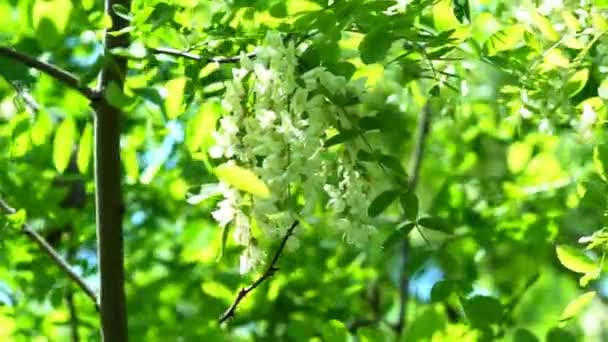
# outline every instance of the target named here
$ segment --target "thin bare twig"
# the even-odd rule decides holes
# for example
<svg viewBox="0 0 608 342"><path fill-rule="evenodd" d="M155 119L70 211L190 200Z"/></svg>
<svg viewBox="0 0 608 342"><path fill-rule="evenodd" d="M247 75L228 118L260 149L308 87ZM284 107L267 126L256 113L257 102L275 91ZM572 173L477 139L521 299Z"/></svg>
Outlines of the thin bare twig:
<svg viewBox="0 0 608 342"><path fill-rule="evenodd" d="M158 54L164 54L187 59L199 62L223 63L235 63L239 62L242 58L241 56L215 57L207 57L200 55L192 53L171 48L164 48L161 47L157 48L150 48L151 51ZM256 56L255 52L251 52L246 54L247 57L252 58Z"/></svg>
<svg viewBox="0 0 608 342"><path fill-rule="evenodd" d="M22 227L22 232L39 246L44 253L48 255L55 264L72 280L78 285L93 302L98 311L99 307L96 293L86 282L80 275L76 273L64 258L39 234L27 223L24 223ZM4 213L11 214L16 213L16 210L10 206L2 199L0 199L0 208Z"/></svg>
<svg viewBox="0 0 608 342"><path fill-rule="evenodd" d="M257 280L247 287L240 290L231 306L225 311L219 319L218 323L222 323L233 317L239 304L248 294L254 290L265 281L274 275L279 270L276 266L288 239L293 233L299 222L296 220L287 231L267 268Z"/></svg>
<svg viewBox="0 0 608 342"><path fill-rule="evenodd" d="M45 73L72 88L78 91L87 98L91 100L97 99L99 95L95 90L82 84L79 78L71 73L56 66L39 60L33 57L15 50L13 48L5 47L0 47L0 55Z"/></svg>
<svg viewBox="0 0 608 342"><path fill-rule="evenodd" d="M431 106L429 101L426 102L418 122L417 133L410 164L408 187L409 191L414 191L418 182L426 142L430 127ZM399 282L399 308L397 320L395 325L395 329L398 335L402 334L404 326L404 320L406 313L407 302L409 298L409 278L405 267L408 259L410 246L409 239L405 238L401 250L403 263Z"/></svg>

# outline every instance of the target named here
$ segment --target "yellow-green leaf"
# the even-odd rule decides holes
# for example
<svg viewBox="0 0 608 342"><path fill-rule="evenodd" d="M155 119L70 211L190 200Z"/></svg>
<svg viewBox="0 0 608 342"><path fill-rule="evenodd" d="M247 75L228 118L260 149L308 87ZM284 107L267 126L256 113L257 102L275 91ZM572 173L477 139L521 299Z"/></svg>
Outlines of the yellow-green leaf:
<svg viewBox="0 0 608 342"><path fill-rule="evenodd" d="M80 139L78 152L77 159L77 166L79 171L83 174L87 172L90 162L92 153L93 141L93 128L91 123L88 123L85 127L82 134Z"/></svg>
<svg viewBox="0 0 608 342"><path fill-rule="evenodd" d="M593 156L593 160L595 168L597 172L604 181L608 181L608 144L599 144L594 147Z"/></svg>
<svg viewBox="0 0 608 342"><path fill-rule="evenodd" d="M237 189L244 191L262 198L266 198L270 196L270 191L265 183L252 171L230 163L225 163L215 168L215 173L218 178L228 184Z"/></svg>
<svg viewBox="0 0 608 342"><path fill-rule="evenodd" d="M485 43L485 47L488 52L490 56L494 55L499 52L503 51L507 51L513 49L521 42L523 37L524 31L523 27L514 25L515 26L510 26L493 34Z"/></svg>
<svg viewBox="0 0 608 342"><path fill-rule="evenodd" d="M34 123L30 132L32 142L35 146L39 146L48 143L47 138L51 135L53 126L53 122L50 114L45 109L40 109L37 114L35 123Z"/></svg>
<svg viewBox="0 0 608 342"><path fill-rule="evenodd" d="M38 0L34 2L32 10L32 22L34 29L36 32L36 37L43 46L49 48L59 43L68 25L73 6L70 0Z"/></svg>
<svg viewBox="0 0 608 342"><path fill-rule="evenodd" d="M599 267L581 251L578 249L570 246L564 245L558 245L556 248L557 257L562 265L572 271L579 273L588 273L596 270Z"/></svg>
<svg viewBox="0 0 608 342"><path fill-rule="evenodd" d="M212 133L215 129L217 119L219 118L220 108L217 103L207 102L201 106L198 113L187 122L186 131L185 143L188 149L192 154L200 150L206 151L206 150L212 142Z"/></svg>
<svg viewBox="0 0 608 342"><path fill-rule="evenodd" d="M182 114L183 110L183 103L184 91L186 83L186 77L179 77L171 80L167 82L165 86L167 93L165 101L165 106L168 118L173 119L177 117Z"/></svg>
<svg viewBox="0 0 608 342"><path fill-rule="evenodd" d="M583 69L574 73L568 80L565 85L565 90L564 88L565 93L568 97L572 97L579 93L584 87L587 82L589 74L589 69Z"/></svg>
<svg viewBox="0 0 608 342"><path fill-rule="evenodd" d="M137 152L135 148L129 148L122 150L122 159L126 174L128 183L135 183L138 181L140 173L138 160L137 157Z"/></svg>
<svg viewBox="0 0 608 342"><path fill-rule="evenodd" d="M76 135L76 126L72 117L68 116L58 127L55 133L53 145L53 163L58 172L63 173L66 169L70 161L73 146L77 138Z"/></svg>
<svg viewBox="0 0 608 342"><path fill-rule="evenodd" d="M559 38L559 33L555 29L552 24L550 20L535 11L533 14L533 21L536 26L545 38L551 41L557 41Z"/></svg>
<svg viewBox="0 0 608 342"><path fill-rule="evenodd" d="M606 100L608 100L608 77L604 79L598 88L598 96L603 99Z"/></svg>
<svg viewBox="0 0 608 342"><path fill-rule="evenodd" d="M570 319L577 315L584 307L588 305L595 296L597 292L591 291L586 293L579 296L570 302L562 312L560 317L560 321L565 321Z"/></svg>
<svg viewBox="0 0 608 342"><path fill-rule="evenodd" d="M453 8L453 4L452 0L440 0L435 3L432 8L434 27L439 31L443 31L451 29L460 26L461 24L458 20L454 14Z"/></svg>

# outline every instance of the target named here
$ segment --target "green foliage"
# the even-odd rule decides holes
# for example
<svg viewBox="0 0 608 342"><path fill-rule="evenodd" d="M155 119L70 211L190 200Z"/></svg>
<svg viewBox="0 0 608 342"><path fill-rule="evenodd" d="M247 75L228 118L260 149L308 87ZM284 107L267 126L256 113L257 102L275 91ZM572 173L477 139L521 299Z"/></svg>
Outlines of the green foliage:
<svg viewBox="0 0 608 342"><path fill-rule="evenodd" d="M157 341L394 341L577 341L601 339L607 335L605 254L608 250L608 141L604 133L608 100L608 26L606 1L520 2L440 0L388 1L234 1L229 2L135 0L130 7L114 4L112 10L130 25L113 36L129 38L128 47L110 52L129 59L126 82L102 89L103 100L123 111L120 140L124 210L126 282L130 340ZM0 197L19 211L2 215L0 221L0 341L72 341L72 310L78 314L80 340L99 340L99 316L88 299L20 229L25 222L38 232L95 288L98 280L93 176L94 122L88 98L53 77L25 66L2 53L0 57ZM315 104L294 125L313 125L318 117L333 122L316 141L325 164L290 165L279 171L291 176L294 167L307 168L305 183L264 182L263 152L234 164L208 156L222 119L232 114L226 103L229 82L240 74L233 57L245 53L261 54L267 32L276 32L285 46L293 46L295 70L280 70L280 76L293 75L293 84L306 89L305 74L320 66L345 83L337 86L324 79L302 102ZM9 47L66 70L94 89L101 66L114 64L109 52L102 54L102 31L112 23L99 2L59 0L0 1L0 47ZM359 247L347 243L356 227L342 224L342 215L329 212L330 195L321 191L316 197L304 195L319 174L339 161L347 159L370 188L361 196L366 202L346 203L368 220L370 235ZM301 224L287 242L275 273L240 303L234 318L221 326L216 323L242 288L252 284L267 266L291 222L283 215L269 217L255 212L252 202L278 198L277 190L290 194L277 203L281 210L301 210ZM228 184L242 193L240 208L249 215L250 237L261 252L262 263L244 276L238 272L244 249L232 236L243 222L218 225L213 216ZM238 125L249 125L256 112L273 107L272 101L252 98L250 89L259 84L253 74L243 75L245 119ZM427 108L431 114L416 185L408 187L420 119ZM331 173L325 178L344 196L339 174ZM263 141L277 142L268 128ZM291 88L279 95L292 98ZM285 161L295 158L282 150Z"/></svg>

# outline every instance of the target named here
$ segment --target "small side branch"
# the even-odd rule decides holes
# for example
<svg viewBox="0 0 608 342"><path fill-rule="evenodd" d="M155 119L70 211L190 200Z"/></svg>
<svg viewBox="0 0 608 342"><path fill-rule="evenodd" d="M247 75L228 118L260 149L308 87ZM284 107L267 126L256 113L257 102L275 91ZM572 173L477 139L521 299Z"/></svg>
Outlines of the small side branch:
<svg viewBox="0 0 608 342"><path fill-rule="evenodd" d="M431 106L428 100L424 107L418 122L417 132L410 164L408 186L409 191L414 191L417 185L426 143L430 128ZM409 255L410 246L409 239L405 239L401 247L402 263L399 285L399 307L397 321L395 325L395 331L400 336L404 329L407 304L409 297L409 278L406 270L406 266Z"/></svg>
<svg viewBox="0 0 608 342"><path fill-rule="evenodd" d="M80 275L76 273L64 258L39 234L32 228L29 224L25 223L22 228L24 234L38 245L44 253L48 255L55 264L73 281L78 285L93 302L98 311L99 307L96 293L86 282ZM0 199L0 208L4 213L13 214L17 211L7 204L4 200Z"/></svg>
<svg viewBox="0 0 608 342"><path fill-rule="evenodd" d="M151 48L150 50L157 54L163 54L187 59L199 62L206 62L224 64L232 63L236 63L241 60L241 56L215 57L207 57L195 54L185 51L169 48L164 48ZM245 55L250 58L254 58L256 54L252 52Z"/></svg>
<svg viewBox="0 0 608 342"><path fill-rule="evenodd" d="M279 269L275 266L282 253L288 239L293 233L299 222L296 220L287 231L267 268L256 281L247 287L240 290L231 306L225 311L219 319L218 323L222 323L233 317L239 304L248 294L254 290L265 281L274 275Z"/></svg>
<svg viewBox="0 0 608 342"><path fill-rule="evenodd" d="M78 91L88 99L93 100L97 98L98 96L97 92L90 88L82 84L79 78L71 73L51 64L39 60L26 54L17 51L8 47L0 47L0 55L13 60L19 63L38 70L50 76L72 88Z"/></svg>

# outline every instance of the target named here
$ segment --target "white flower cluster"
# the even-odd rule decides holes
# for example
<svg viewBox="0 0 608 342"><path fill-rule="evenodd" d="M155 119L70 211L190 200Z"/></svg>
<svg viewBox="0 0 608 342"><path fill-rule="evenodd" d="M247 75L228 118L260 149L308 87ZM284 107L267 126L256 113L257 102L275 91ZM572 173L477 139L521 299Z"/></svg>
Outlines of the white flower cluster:
<svg viewBox="0 0 608 342"><path fill-rule="evenodd" d="M327 207L335 216L336 228L350 244L364 245L373 229L368 223L367 211L370 185L355 165L358 142L349 142L343 147L331 151L323 145L329 130L339 128L352 128L348 115L360 115L354 111L349 112L328 100L327 93L344 95L348 92L360 96L364 90L365 80L349 81L344 77L334 75L321 66L299 74L296 48L292 41L285 45L279 33L272 32L267 35L264 45L257 48L254 61L242 54L239 68L233 69L233 79L227 83L222 105L230 114L220 119L218 130L213 133L215 144L209 151L211 157L227 159L256 173L270 189L270 198L251 198L244 201L245 194L226 186L223 199L212 215L222 227L234 221L235 227L234 237L237 243L246 247L241 257L241 273L245 273L261 261L262 255L250 230L254 223L267 238L280 238L297 217L309 218L313 216L319 202L329 196ZM289 243L298 244L293 237Z"/></svg>

